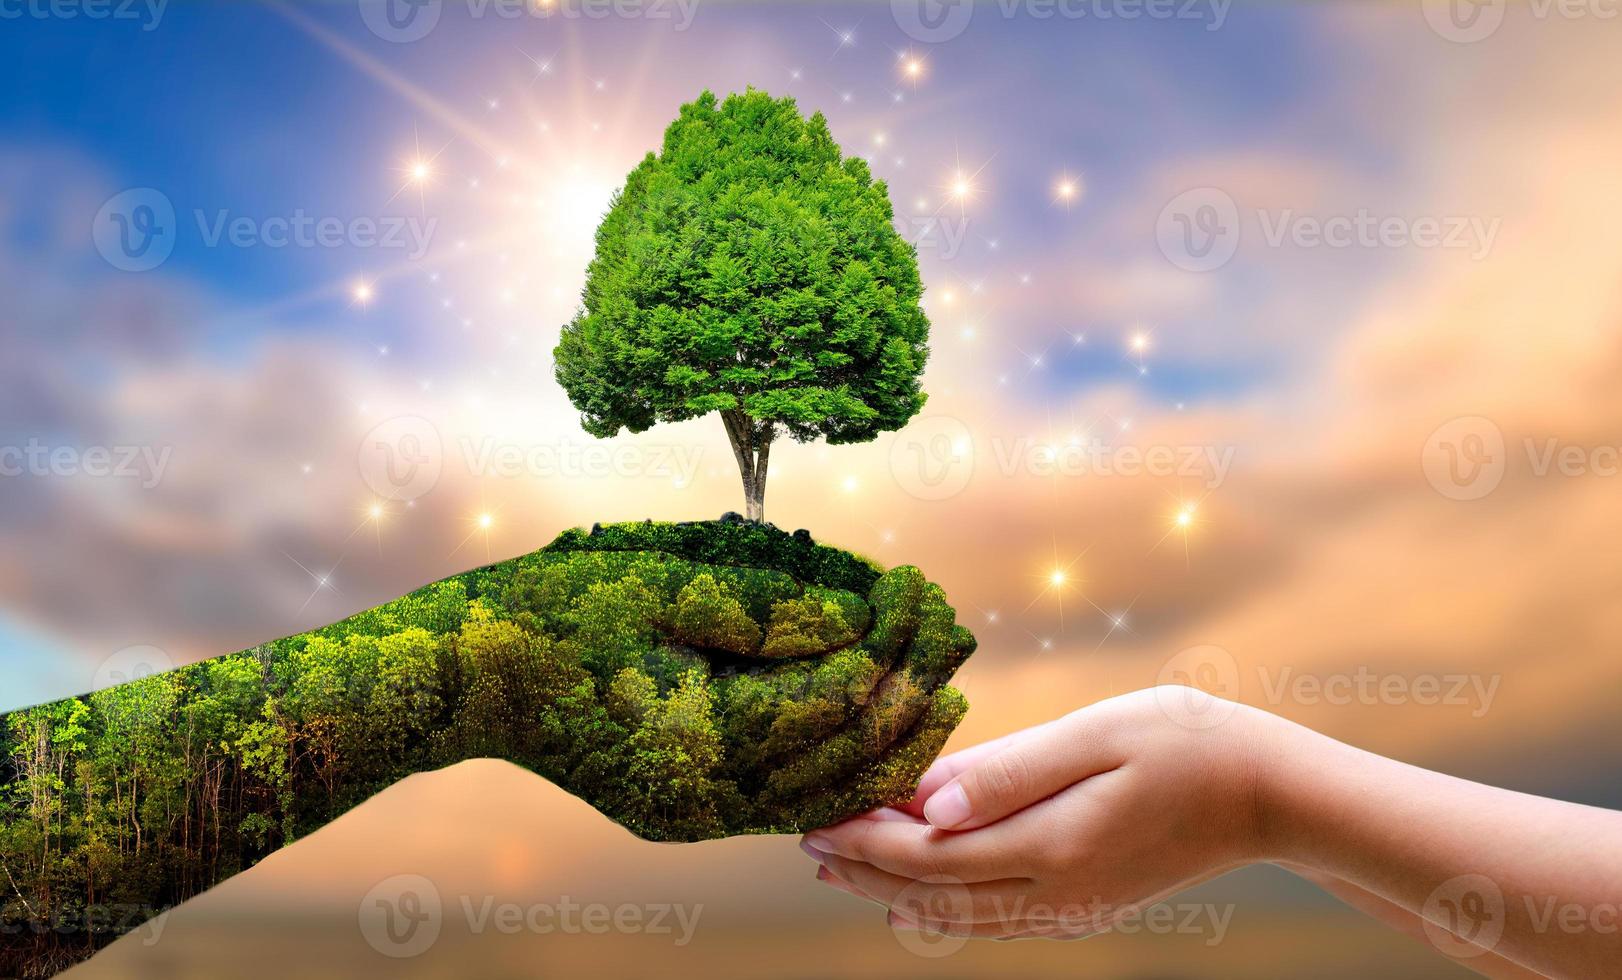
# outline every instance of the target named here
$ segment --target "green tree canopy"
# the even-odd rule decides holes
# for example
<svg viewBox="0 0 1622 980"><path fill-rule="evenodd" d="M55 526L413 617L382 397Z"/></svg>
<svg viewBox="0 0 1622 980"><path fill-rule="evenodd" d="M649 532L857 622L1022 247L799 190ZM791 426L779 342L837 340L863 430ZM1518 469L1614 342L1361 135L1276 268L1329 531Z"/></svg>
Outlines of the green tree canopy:
<svg viewBox="0 0 1622 980"><path fill-rule="evenodd" d="M897 233L885 183L874 179L864 159L843 156L820 112L804 119L793 102L752 89L719 102L709 91L680 109L657 155L650 153L628 176L596 233L596 254L588 269L582 308L564 330L555 354L557 377L583 415L585 429L599 438L719 412L740 467L750 519L762 520L770 445L781 434L836 444L868 441L907 422L925 402L919 379L927 357L928 320L919 304L922 291L914 248Z"/></svg>

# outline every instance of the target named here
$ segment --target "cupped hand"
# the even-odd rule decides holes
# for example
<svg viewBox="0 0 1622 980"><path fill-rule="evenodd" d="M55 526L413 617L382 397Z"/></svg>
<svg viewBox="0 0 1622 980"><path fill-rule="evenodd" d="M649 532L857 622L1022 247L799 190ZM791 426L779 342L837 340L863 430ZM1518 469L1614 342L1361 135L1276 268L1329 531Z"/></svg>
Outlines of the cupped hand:
<svg viewBox="0 0 1622 980"><path fill-rule="evenodd" d="M1182 687L1160 687L1111 698L1047 723L944 757L923 778L914 800L902 807L880 811L807 834L803 845L820 864L819 879L890 908L891 925L973 937L1077 937L1093 934L1192 884L1267 856L1255 773L1278 724L1273 716Z"/></svg>

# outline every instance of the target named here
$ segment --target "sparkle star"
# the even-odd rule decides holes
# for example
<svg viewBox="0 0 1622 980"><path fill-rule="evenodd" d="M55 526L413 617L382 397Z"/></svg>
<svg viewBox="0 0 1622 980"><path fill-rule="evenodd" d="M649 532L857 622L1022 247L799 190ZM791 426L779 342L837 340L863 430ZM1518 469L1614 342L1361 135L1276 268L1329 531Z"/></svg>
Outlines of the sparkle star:
<svg viewBox="0 0 1622 980"><path fill-rule="evenodd" d="M1067 174L1061 174L1054 184L1053 197L1055 203L1062 207L1068 208L1080 200L1084 192L1084 188L1081 179Z"/></svg>

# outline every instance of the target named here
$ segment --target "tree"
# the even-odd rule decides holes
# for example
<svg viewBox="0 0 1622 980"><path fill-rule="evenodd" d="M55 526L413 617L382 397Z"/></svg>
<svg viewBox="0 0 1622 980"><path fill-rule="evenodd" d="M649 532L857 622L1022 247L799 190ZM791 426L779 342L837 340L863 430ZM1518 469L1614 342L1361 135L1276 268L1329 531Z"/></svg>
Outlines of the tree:
<svg viewBox="0 0 1622 980"><path fill-rule="evenodd" d="M751 89L720 102L709 92L681 108L657 155L650 153L631 171L596 233L596 254L588 268L582 308L564 329L555 356L557 378L583 416L584 429L599 438L719 412L740 469L749 519L762 521L770 448L779 435L838 444L864 442L904 425L926 401L918 381L927 357L928 321L919 304L922 291L914 248L897 233L885 183L874 179L864 159L842 156L821 113L802 118L794 102Z"/></svg>

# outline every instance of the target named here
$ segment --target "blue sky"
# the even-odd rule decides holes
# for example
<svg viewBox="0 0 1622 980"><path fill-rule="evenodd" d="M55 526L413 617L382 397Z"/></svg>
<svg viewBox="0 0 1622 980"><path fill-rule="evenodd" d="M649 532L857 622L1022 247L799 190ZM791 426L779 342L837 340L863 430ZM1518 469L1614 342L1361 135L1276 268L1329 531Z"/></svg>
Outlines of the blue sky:
<svg viewBox="0 0 1622 980"><path fill-rule="evenodd" d="M1358 133L1315 112L1351 65L1307 14L1278 7L1228 10L1216 45L1205 21L1070 22L995 16L996 4L982 5L969 35L935 46L910 41L882 4L701 4L688 32L662 20L477 19L450 3L436 32L416 44L391 44L368 33L353 3L301 6L316 23L421 90L472 115L484 97L520 89L527 55L555 60L558 72L610 82L607 101L650 108L619 141L632 149L655 146L662 119L706 85L722 92L749 84L797 95L806 109L825 109L850 152L863 152L867 128L881 125L920 148L904 170L876 161L898 199L935 188L955 151L970 168L984 165L990 198L963 251L979 281L1033 265L1084 270L1153 251L1152 236L1094 223L1109 203L1137 193L1144 178L1172 161L1244 147L1292 147L1361 167L1376 167ZM0 84L17 94L0 106L0 130L7 145L64 148L92 160L113 187L155 187L174 200L184 230L163 274L184 277L235 311L279 304L276 318L237 318L212 338L226 351L250 346L266 332L344 332L344 302L285 304L339 275L351 259L340 250L208 248L197 231L195 213L263 216L303 213L341 217L412 212L415 201L387 200L392 151L414 139L436 146L455 134L275 10L256 4L170 3L155 31L120 22L32 21L0 34ZM1281 366L1246 357L1178 366L1168 361L1133 384L1167 401L1242 391ZM1125 328L1055 291L1005 320L1029 319L1022 332L1112 334ZM1119 348L1112 346L1063 357L1034 389L1050 395L1076 385L1122 380ZM417 339L429 329L416 298L385 310L393 322L387 330L369 329L367 343L394 344L401 361L438 362L446 353ZM1219 308L1155 325L1161 333L1244 331L1248 290L1237 281ZM1072 212L1057 212L1044 189L1060 169L1084 176L1089 200ZM896 79L895 54L915 51L929 62L929 78L912 88ZM529 92L543 106L554 97L541 86ZM905 103L883 104L896 91Z"/></svg>

